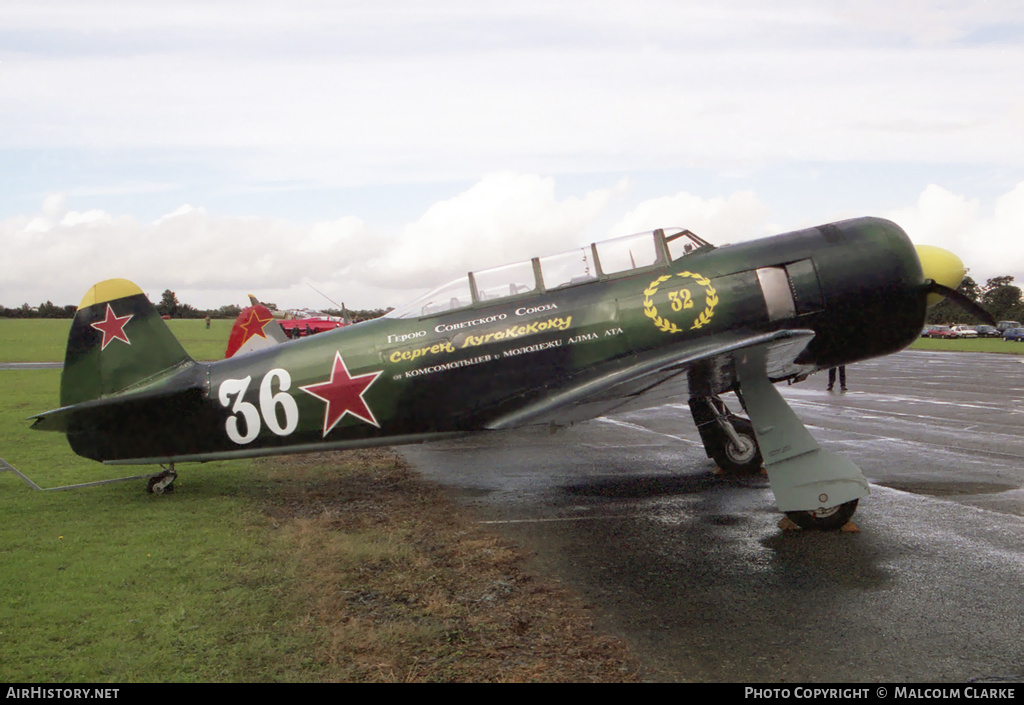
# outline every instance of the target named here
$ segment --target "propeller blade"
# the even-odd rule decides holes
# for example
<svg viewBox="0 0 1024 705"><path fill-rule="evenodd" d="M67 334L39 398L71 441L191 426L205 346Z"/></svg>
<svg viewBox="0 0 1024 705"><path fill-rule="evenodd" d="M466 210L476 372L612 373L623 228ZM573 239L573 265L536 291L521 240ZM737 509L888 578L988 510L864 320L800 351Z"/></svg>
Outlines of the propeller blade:
<svg viewBox="0 0 1024 705"><path fill-rule="evenodd" d="M926 283L926 289L928 293L935 294L948 298L968 313L976 317L988 325L995 326L997 321L981 306L963 294L956 290L938 283L929 279Z"/></svg>

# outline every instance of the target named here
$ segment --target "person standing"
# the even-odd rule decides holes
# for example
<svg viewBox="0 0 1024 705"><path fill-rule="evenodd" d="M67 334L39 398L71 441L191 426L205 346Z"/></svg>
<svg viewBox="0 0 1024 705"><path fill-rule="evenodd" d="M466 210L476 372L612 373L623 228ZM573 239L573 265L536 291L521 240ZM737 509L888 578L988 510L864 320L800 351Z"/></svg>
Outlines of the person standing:
<svg viewBox="0 0 1024 705"><path fill-rule="evenodd" d="M835 367L830 367L829 372L827 391L833 391L834 386L836 379L836 373L838 368L839 374L840 387L843 392L847 391L846 373L846 369L845 365Z"/></svg>

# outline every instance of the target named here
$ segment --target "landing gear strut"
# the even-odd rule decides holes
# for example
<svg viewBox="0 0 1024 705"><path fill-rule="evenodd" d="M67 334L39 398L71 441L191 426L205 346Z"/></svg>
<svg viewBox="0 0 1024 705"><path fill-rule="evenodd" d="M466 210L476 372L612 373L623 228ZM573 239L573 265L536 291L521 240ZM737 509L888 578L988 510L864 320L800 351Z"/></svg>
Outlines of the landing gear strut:
<svg viewBox="0 0 1024 705"><path fill-rule="evenodd" d="M169 467L164 469L164 471L149 478L147 486L147 492L155 494L166 494L173 493L174 489L173 483L177 476L173 462Z"/></svg>
<svg viewBox="0 0 1024 705"><path fill-rule="evenodd" d="M868 482L856 464L846 458L821 448L772 383L768 373L768 345L747 350L743 355L734 357L739 384L738 394L746 411L755 424L759 447L766 460L766 470L777 505L792 522L803 528L826 530L838 529L846 525L856 509L859 499L869 494Z"/></svg>
<svg viewBox="0 0 1024 705"><path fill-rule="evenodd" d="M752 424L750 420L732 413L718 396L692 397L689 402L692 414L699 431L707 453L726 473L734 475L752 475L761 472L763 462Z"/></svg>

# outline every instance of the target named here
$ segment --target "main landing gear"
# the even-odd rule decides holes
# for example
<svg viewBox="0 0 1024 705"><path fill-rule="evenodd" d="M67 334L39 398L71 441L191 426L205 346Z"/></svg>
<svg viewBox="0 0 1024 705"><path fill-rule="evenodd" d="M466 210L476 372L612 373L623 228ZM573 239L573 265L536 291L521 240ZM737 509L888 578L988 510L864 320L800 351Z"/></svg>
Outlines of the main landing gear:
<svg viewBox="0 0 1024 705"><path fill-rule="evenodd" d="M689 402L693 417L701 436L708 457L713 459L727 474L744 476L761 473L763 461L755 435L753 425L749 419L733 414L718 396L692 397Z"/></svg>
<svg viewBox="0 0 1024 705"><path fill-rule="evenodd" d="M147 486L147 492L155 494L169 494L174 492L174 481L177 477L177 473L174 469L174 463L170 463L169 467L164 469L164 471L150 477Z"/></svg>
<svg viewBox="0 0 1024 705"><path fill-rule="evenodd" d="M689 401L691 411L707 453L728 475L749 477L767 469L773 491L789 522L783 521L781 527L831 531L847 528L859 502L858 494L867 494L867 484L857 467L845 459L822 451L770 385L766 383L759 392L756 385L751 395L749 386L745 401L753 396L758 403L755 409L764 417L771 419L769 430L769 450L776 450L772 464L765 464L752 421L733 413L717 395L692 397ZM836 494L857 497L830 507L830 496ZM792 510L794 503L798 506L819 506L811 510Z"/></svg>

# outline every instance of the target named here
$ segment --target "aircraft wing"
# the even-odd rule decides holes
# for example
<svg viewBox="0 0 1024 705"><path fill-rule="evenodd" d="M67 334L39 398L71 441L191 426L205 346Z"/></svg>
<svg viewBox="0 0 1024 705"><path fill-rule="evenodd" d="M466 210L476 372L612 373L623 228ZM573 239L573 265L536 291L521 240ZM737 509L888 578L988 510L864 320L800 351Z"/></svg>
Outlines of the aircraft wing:
<svg viewBox="0 0 1024 705"><path fill-rule="evenodd" d="M493 431L526 425L549 424L563 425L613 413L651 407L690 396L690 377L699 368L701 383L709 386L709 393L720 393L735 387L738 381L735 360L756 349L764 349L768 380L780 380L809 372L813 369L796 363L796 359L815 335L812 330L782 330L769 333L741 333L713 336L705 343L658 350L625 358L593 377L576 381L492 421L486 426Z"/></svg>

